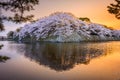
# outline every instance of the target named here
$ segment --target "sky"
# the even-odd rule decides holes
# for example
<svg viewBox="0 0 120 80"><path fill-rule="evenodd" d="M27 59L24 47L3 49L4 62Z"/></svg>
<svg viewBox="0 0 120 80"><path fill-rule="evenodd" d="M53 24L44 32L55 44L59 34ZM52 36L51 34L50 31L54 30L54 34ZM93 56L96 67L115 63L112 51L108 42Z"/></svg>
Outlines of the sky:
<svg viewBox="0 0 120 80"><path fill-rule="evenodd" d="M113 0L39 0L39 5L35 6L35 10L28 12L25 13L27 14L31 14L35 15L35 19L38 19L42 17L50 15L51 13L58 12L69 12L73 14L77 17L86 17L90 18L90 19L92 22L102 24L115 29L119 29L120 31L120 20L116 19L115 16L109 13L108 14L107 7L110 3L115 3L115 1ZM22 27L26 24L16 24L18 25L11 23L13 22L6 22L4 23L5 27L6 30L4 32L0 32L0 35L6 35L6 33L12 30L13 31L17 28ZM8 14L10 13L6 13L4 14Z"/></svg>

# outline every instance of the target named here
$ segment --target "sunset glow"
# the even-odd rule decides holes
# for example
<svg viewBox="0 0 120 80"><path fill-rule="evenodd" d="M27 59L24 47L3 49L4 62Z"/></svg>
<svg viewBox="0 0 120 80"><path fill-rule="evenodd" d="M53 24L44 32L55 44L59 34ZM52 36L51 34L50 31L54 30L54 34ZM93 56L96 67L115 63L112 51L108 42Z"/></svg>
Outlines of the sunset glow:
<svg viewBox="0 0 120 80"><path fill-rule="evenodd" d="M0 80L58 80L120 80L120 0L1 0L0 3L0 72Z"/></svg>
<svg viewBox="0 0 120 80"><path fill-rule="evenodd" d="M36 9L29 12L25 12L26 16L28 14L33 14L35 19L40 19L42 17L50 15L51 13L58 12L68 12L73 14L77 17L79 18L80 17L88 17L93 23L97 23L105 25L109 27L113 27L112 28L120 30L120 20L116 19L114 15L110 14L107 10L107 6L111 4L109 3L115 3L115 1L113 0L99 0L101 1L95 0L40 0L39 5L35 6L34 9ZM16 30L16 28L22 27L26 24L19 24L17 25L10 22L6 22L4 23L5 27L5 32L1 32L0 35L6 35L6 33L10 32L8 31L12 31ZM4 12L4 14L6 14L10 15L10 13L8 12Z"/></svg>
<svg viewBox="0 0 120 80"><path fill-rule="evenodd" d="M47 16L52 13L59 11L60 12L69 12L73 14L78 17L86 17L90 18L92 22L103 24L109 26L107 27L112 27L116 29L120 29L120 20L116 19L115 16L109 13L108 14L107 7L110 3L114 3L114 0L99 0L101 1L95 0L40 0L40 4L37 6L36 6L34 11L31 11L31 13L35 14L35 18L39 19L41 17Z"/></svg>

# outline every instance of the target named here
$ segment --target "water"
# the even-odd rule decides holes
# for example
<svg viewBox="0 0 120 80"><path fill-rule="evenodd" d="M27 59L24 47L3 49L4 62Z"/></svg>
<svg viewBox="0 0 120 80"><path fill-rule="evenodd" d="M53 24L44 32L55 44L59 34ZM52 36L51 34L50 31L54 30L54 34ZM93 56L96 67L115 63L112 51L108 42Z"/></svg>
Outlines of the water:
<svg viewBox="0 0 120 80"><path fill-rule="evenodd" d="M0 80L120 80L120 42L118 41L109 42L91 43L31 43L33 44L27 43L18 43L11 41L1 41L0 43L5 45L1 48L0 53L0 55L2 55L10 57L10 59L9 59L4 62L0 62Z"/></svg>

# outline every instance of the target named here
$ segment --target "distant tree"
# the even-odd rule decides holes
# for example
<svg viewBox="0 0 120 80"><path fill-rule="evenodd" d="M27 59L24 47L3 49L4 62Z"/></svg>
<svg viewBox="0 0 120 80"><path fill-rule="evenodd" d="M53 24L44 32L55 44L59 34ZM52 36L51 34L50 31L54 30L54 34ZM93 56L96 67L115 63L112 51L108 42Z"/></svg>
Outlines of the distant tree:
<svg viewBox="0 0 120 80"><path fill-rule="evenodd" d="M0 0L0 30L1 30L5 29L3 28L4 24L3 26L3 20L5 20L12 21L17 23L29 21L32 21L34 16L33 15L29 15L25 16L24 14L27 10L28 11L34 10L33 6L37 5L39 2L39 0ZM13 13L12 17L11 15L6 15L2 14L2 11L8 11Z"/></svg>
<svg viewBox="0 0 120 80"><path fill-rule="evenodd" d="M6 56L4 56L0 55L0 62L4 62L10 59L10 57Z"/></svg>
<svg viewBox="0 0 120 80"><path fill-rule="evenodd" d="M18 29L17 27L16 32L18 32L23 28L21 27L19 28Z"/></svg>
<svg viewBox="0 0 120 80"><path fill-rule="evenodd" d="M4 26L2 21L0 17L0 31L3 31L4 30Z"/></svg>
<svg viewBox="0 0 120 80"><path fill-rule="evenodd" d="M3 20L2 22L1 13L1 6L0 8L0 31L3 31L4 29Z"/></svg>
<svg viewBox="0 0 120 80"><path fill-rule="evenodd" d="M12 31L10 31L9 33L8 31L7 38L12 39L13 37L14 32Z"/></svg>
<svg viewBox="0 0 120 80"><path fill-rule="evenodd" d="M3 62L7 61L7 60L11 58L7 56L0 55L0 63ZM0 44L0 48L1 50L4 45L2 44Z"/></svg>
<svg viewBox="0 0 120 80"><path fill-rule="evenodd" d="M80 17L79 19L83 21L90 22L91 22L89 18L85 17Z"/></svg>
<svg viewBox="0 0 120 80"><path fill-rule="evenodd" d="M113 4L113 3L108 6L107 5L108 11L109 13L114 14L117 19L120 19L120 0L115 0L116 4Z"/></svg>

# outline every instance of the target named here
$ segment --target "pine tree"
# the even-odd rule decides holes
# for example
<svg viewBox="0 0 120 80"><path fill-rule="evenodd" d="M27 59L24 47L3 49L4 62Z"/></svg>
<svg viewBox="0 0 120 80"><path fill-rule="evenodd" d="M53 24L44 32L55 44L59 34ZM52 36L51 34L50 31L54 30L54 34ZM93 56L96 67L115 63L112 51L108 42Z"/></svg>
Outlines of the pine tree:
<svg viewBox="0 0 120 80"><path fill-rule="evenodd" d="M108 6L108 12L112 14L114 14L117 19L120 19L120 0L115 0L116 4L113 4L113 3Z"/></svg>
<svg viewBox="0 0 120 80"><path fill-rule="evenodd" d="M3 21L4 20L12 21L18 23L29 21L32 21L34 16L35 15L28 15L26 16L24 15L25 11L30 11L35 9L33 8L36 4L37 6L39 2L39 0L0 0L0 30L3 30L4 29L3 26L4 28ZM4 11L12 12L14 15L10 16L12 15L5 15L1 12Z"/></svg>

